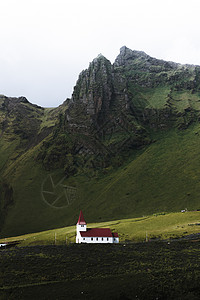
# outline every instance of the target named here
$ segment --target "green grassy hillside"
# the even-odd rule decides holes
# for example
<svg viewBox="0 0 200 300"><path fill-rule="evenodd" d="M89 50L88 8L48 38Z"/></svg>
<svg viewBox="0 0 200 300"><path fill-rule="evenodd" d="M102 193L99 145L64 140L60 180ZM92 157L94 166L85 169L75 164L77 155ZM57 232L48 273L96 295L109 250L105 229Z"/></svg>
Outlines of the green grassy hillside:
<svg viewBox="0 0 200 300"><path fill-rule="evenodd" d="M41 185L41 181L47 176L47 172L42 168L41 164L36 162L36 158L40 150L42 142L51 135L52 129L57 121L59 115L63 109L63 105L53 109L39 107L28 102L26 98L22 97L18 98L9 98L4 96L0 96L0 233L5 224L5 220L9 223L8 227L13 228L14 225L13 220L20 219L19 226L19 231L24 232L26 226L25 224L30 221L30 225L29 230L33 230L37 229L33 225L30 220L26 219L27 212L41 210L35 199L40 198ZM8 214L12 220L7 219ZM24 223L20 228L20 222Z"/></svg>
<svg viewBox="0 0 200 300"><path fill-rule="evenodd" d="M198 211L191 212L187 211L188 212L153 214L155 215L144 216L140 218L125 219L98 223L90 223L86 225L89 227L109 227L113 231L117 231L120 238L120 242L140 242L148 240L148 241L156 239L171 239L178 238L193 234L199 233L200 217L200 212ZM55 244L57 245L75 243L76 227L72 226L35 233L14 237L4 239L0 239L0 243L19 241L19 246L48 245Z"/></svg>
<svg viewBox="0 0 200 300"><path fill-rule="evenodd" d="M144 149L135 151L121 167L117 169L109 168L95 175L95 171L88 174L80 173L67 179L62 169L51 172L45 171L42 167L34 158L37 152L37 147L20 158L5 174L13 188L15 202L10 208L1 235L6 236L16 235L75 224L79 210L83 209L87 217L88 222L104 221L136 217L164 211L169 212L174 212L182 209L195 210L200 208L199 196L200 192L199 180L200 176L200 126L197 124L184 131L176 130L158 132L153 136L156 141ZM53 189L50 174L55 185L62 179L62 183ZM59 198L55 204L54 201Z"/></svg>

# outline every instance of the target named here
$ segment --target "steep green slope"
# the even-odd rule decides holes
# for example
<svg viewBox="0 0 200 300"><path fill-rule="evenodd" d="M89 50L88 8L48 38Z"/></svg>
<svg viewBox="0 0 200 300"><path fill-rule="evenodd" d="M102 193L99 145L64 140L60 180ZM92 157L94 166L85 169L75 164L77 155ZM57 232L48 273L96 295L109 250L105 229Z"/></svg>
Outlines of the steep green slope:
<svg viewBox="0 0 200 300"><path fill-rule="evenodd" d="M39 164L33 162L30 157L24 157L18 165L18 175L11 181L14 191L15 205L11 208L6 220L2 235L15 235L69 225L75 223L77 218L77 211L83 208L88 217L88 222L103 221L140 216L165 211L169 212L176 211L183 209L195 210L200 208L199 197L200 188L199 184L200 172L200 149L200 126L198 124L184 131L172 130L169 132L162 132L157 133L157 140L146 148L135 152L123 166L117 169L108 168L104 174L92 174L91 178L81 174L62 179L64 176L63 170L59 170L49 173L42 168ZM52 178L55 184L61 179L64 186L57 187L53 189L50 178L48 174L52 174ZM53 203L58 196L61 197L56 204ZM47 193L55 191L55 196ZM74 187L70 195L70 187ZM64 194L67 190L68 199Z"/></svg>
<svg viewBox="0 0 200 300"><path fill-rule="evenodd" d="M199 208L200 204L199 199L199 167L200 163L199 156L199 147L200 143L199 134L200 125L197 125L183 132L175 130L168 132L158 134L158 141L152 144L147 148L140 151L136 151L135 157L130 158L129 163L125 163L122 167L99 180L92 179L85 188L85 200L84 204L93 216L91 222L100 217L105 220L121 217L129 217L147 214L162 211L177 211L186 208L191 210ZM89 199L87 207L86 205L87 199Z"/></svg>
<svg viewBox="0 0 200 300"><path fill-rule="evenodd" d="M30 197L33 201L34 210L37 211L38 207L34 205L34 201L35 197L38 197L37 184L37 178L46 173L39 164L36 163L36 157L39 152L41 142L50 136L59 115L63 109L63 105L62 105L55 109L47 109L29 103L27 99L23 97L17 98L9 98L4 96L0 96L0 179L0 231L2 228L6 218L12 210L21 219L23 219L24 209L20 208L20 212L17 211L18 204L21 203L21 198L24 201L22 205L28 210L31 206L26 202ZM35 183L32 185L32 177Z"/></svg>

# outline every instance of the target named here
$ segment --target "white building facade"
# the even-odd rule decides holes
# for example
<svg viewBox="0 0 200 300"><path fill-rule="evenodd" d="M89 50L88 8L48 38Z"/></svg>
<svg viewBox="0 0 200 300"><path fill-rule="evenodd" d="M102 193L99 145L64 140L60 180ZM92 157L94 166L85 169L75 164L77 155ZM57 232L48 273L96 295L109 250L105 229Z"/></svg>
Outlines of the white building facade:
<svg viewBox="0 0 200 300"><path fill-rule="evenodd" d="M81 210L80 213L78 221L76 227L77 232L76 237L76 243L119 243L119 238L118 233L112 233L110 229L111 228L87 228L87 225L83 216L83 214Z"/></svg>

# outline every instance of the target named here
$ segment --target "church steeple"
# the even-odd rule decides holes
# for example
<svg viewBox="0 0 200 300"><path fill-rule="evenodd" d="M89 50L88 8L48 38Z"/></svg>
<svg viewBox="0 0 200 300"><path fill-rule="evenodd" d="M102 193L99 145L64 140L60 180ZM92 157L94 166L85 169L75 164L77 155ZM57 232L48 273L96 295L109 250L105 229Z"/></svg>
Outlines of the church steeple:
<svg viewBox="0 0 200 300"><path fill-rule="evenodd" d="M79 218L77 224L80 225L86 225L85 218L84 220L83 214L81 209L80 212Z"/></svg>

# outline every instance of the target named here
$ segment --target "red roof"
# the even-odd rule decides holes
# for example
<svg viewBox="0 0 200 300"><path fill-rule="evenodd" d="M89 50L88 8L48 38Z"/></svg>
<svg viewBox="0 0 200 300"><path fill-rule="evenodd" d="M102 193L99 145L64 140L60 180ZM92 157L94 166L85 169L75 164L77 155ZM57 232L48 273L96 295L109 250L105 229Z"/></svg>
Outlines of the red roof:
<svg viewBox="0 0 200 300"><path fill-rule="evenodd" d="M82 225L86 225L85 218L84 220L83 214L81 209L79 217L77 224Z"/></svg>
<svg viewBox="0 0 200 300"><path fill-rule="evenodd" d="M118 238L119 237L118 233L114 232L113 234L113 238L114 237Z"/></svg>
<svg viewBox="0 0 200 300"><path fill-rule="evenodd" d="M90 228L89 230L88 228L86 232L82 231L80 233L82 237L113 237L112 233L110 229L111 228Z"/></svg>

